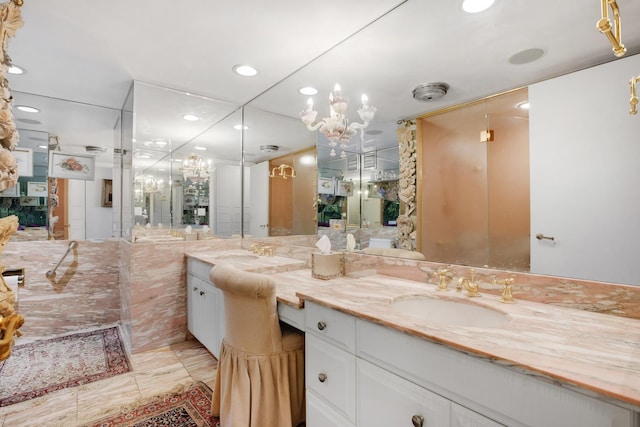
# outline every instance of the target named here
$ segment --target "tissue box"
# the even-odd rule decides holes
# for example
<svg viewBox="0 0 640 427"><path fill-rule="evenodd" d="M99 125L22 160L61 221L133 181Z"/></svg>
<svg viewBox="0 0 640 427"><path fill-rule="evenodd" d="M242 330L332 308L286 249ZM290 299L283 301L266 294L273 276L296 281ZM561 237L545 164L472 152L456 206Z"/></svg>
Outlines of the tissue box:
<svg viewBox="0 0 640 427"><path fill-rule="evenodd" d="M319 253L311 253L312 277L325 280L333 279L344 275L344 258L342 253L323 254Z"/></svg>

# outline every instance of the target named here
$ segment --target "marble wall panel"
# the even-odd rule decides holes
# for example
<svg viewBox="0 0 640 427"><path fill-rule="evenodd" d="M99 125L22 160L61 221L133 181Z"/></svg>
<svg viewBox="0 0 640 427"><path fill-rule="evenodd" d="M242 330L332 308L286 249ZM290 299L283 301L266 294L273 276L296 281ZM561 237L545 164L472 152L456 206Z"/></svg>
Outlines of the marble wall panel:
<svg viewBox="0 0 640 427"><path fill-rule="evenodd" d="M70 252L58 268L56 276L52 279L46 278L46 272L54 268L68 249L70 241L52 241L8 242L0 260L0 264L7 268L25 268L25 285L19 288L19 300L17 311L26 318L21 330L24 340L29 340L117 323L120 318L119 262L120 258L119 242L115 240L111 241L97 242L80 241L75 249Z"/></svg>
<svg viewBox="0 0 640 427"><path fill-rule="evenodd" d="M187 331L186 263L184 253L188 251L227 250L241 248L241 239L216 239L214 240L166 242L156 243L134 244L127 242L129 252L130 290L131 297L129 313L124 313L122 317L131 319L131 348L133 353L149 350L184 341Z"/></svg>

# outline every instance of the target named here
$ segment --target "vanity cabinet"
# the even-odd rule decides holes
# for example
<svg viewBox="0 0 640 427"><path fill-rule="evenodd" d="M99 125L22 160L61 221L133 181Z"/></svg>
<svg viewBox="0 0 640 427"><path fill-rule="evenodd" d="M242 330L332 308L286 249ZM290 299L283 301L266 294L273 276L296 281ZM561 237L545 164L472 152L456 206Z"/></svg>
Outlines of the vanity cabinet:
<svg viewBox="0 0 640 427"><path fill-rule="evenodd" d="M222 292L213 285L209 278L210 264L189 258L187 262L187 309L188 331L199 341L217 358L220 356L220 350L225 328L224 302Z"/></svg>
<svg viewBox="0 0 640 427"><path fill-rule="evenodd" d="M307 301L305 305L307 406L309 427L348 426L385 427L389 426L458 427L564 427L569 426L592 427L638 427L638 417L633 411L586 395L531 373L509 368L477 356L469 354Z"/></svg>

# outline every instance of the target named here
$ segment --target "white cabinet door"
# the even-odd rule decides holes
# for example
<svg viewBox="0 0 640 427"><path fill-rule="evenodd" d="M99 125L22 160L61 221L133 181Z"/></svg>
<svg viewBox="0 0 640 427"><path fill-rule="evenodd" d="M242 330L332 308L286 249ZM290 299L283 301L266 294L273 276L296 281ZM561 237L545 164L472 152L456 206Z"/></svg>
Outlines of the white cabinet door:
<svg viewBox="0 0 640 427"><path fill-rule="evenodd" d="M503 425L481 415L462 406L452 403L451 416L451 427L504 427Z"/></svg>
<svg viewBox="0 0 640 427"><path fill-rule="evenodd" d="M190 274L188 277L187 310L188 330L212 353L218 358L222 337L220 337L219 312L220 299L219 295L220 291L211 284L206 282L201 279ZM221 327L224 328L224 322Z"/></svg>
<svg viewBox="0 0 640 427"><path fill-rule="evenodd" d="M359 358L357 364L357 415L358 425L370 427L406 426L435 427L444 427L450 425L450 401L417 385Z"/></svg>

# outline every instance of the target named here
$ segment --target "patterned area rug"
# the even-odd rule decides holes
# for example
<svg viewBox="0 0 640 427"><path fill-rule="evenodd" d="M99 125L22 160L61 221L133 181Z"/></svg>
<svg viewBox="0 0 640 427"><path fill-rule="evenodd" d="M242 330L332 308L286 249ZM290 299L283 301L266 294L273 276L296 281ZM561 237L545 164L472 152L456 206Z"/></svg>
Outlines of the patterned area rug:
<svg viewBox="0 0 640 427"><path fill-rule="evenodd" d="M109 416L82 426L85 427L147 427L160 426L183 427L217 427L219 420L211 417L210 412L212 391L204 382L196 382L181 392L164 396L145 404L123 411L116 415Z"/></svg>
<svg viewBox="0 0 640 427"><path fill-rule="evenodd" d="M128 372L131 368L122 344L117 328L112 328L80 333L15 346L11 356L0 364L0 408L38 397L57 390L77 386Z"/></svg>

